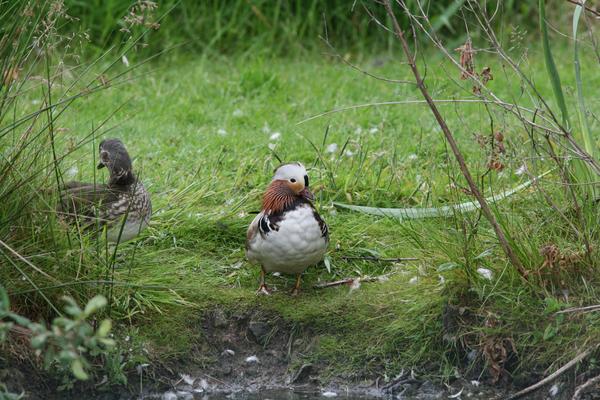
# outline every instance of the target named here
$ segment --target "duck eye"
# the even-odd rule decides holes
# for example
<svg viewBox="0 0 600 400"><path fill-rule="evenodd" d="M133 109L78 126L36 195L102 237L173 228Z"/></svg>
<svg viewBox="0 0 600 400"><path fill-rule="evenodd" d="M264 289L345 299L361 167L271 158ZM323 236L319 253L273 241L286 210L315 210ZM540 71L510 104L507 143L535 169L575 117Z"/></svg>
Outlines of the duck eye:
<svg viewBox="0 0 600 400"><path fill-rule="evenodd" d="M295 183L296 181L296 179L292 178L291 177L290 182Z"/></svg>

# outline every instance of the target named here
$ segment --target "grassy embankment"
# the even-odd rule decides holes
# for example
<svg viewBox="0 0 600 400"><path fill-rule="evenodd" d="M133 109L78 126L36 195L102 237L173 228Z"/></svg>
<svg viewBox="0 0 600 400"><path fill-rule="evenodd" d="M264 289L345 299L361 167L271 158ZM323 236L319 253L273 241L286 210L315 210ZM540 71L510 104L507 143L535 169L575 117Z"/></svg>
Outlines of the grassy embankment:
<svg viewBox="0 0 600 400"><path fill-rule="evenodd" d="M365 370L393 375L403 368L415 367L436 375L451 376L471 348L492 358L514 346L519 362L515 375L565 362L586 343L598 340L598 317L593 313L574 318L555 317L554 312L569 305L598 303L596 265L584 259L561 263L559 274L548 278L547 290L522 282L505 260L487 223L474 212L450 218L403 221L362 215L332 208L332 201L384 207L428 207L472 200L457 188L463 180L428 109L420 104L380 106L329 115L298 125L305 118L337 107L361 103L421 98L415 88L373 80L342 64L315 55L305 59L214 58L200 62L175 56L132 73L139 76L126 85L112 87L77 102L55 122L57 149L61 155L119 109L97 133L96 143L81 147L59 164L66 179L93 180L96 144L103 137L121 137L135 160L133 164L152 194L155 213L151 226L138 241L120 246L115 270L91 238L84 238L80 247L77 231L66 232L51 216L53 236L24 238L19 243L31 261L54 278L53 282L30 271L38 286L59 286L42 290L53 302L66 293L82 300L99 291L109 294L107 285L85 283L114 278L111 311L118 339L129 337L131 367L145 358L144 347L164 362L192 362L189 349L202 340L199 324L203 312L219 307L228 310L258 309L273 313L299 329L308 328L320 339L308 358L329 365L332 374ZM310 269L304 278L305 292L298 298L290 298L285 291L293 283L289 277L268 277L279 290L269 298L255 297L259 269L244 261L245 231L277 161L273 152L283 160L299 160L309 166L319 208L331 229L331 273L322 265ZM526 190L498 204L498 213L528 269L534 274L544 262L538 249L552 242L565 254L579 253L582 246L536 190ZM524 161L535 175L552 168L552 163L537 158L528 145L528 135L520 125L506 114L493 128L503 132L507 149L504 171L490 171L483 180L486 194L515 186L528 178L515 174ZM489 135L490 123L486 109L480 104L449 104L441 106L475 174L486 172L489 149L479 147L475 134ZM469 98L469 88L458 90L438 56L428 57L427 80L436 99ZM24 313L44 306L44 300L8 265L3 274L15 305ZM360 59L362 66L394 79L409 78L408 71L389 56ZM489 87L506 98L519 95L519 80L502 74L500 64L491 58L487 63L497 75ZM389 281L365 283L359 288L311 289L315 283L348 277L389 275ZM572 212L567 198L557 184L558 176L551 173L540 184L568 214ZM540 56L532 51L528 67L543 93L551 94ZM418 257L418 261L403 263L345 260L345 256ZM36 88L20 101L20 112L36 110ZM584 65L588 87L596 87L591 56ZM54 171L50 167L33 182L51 187ZM481 267L491 270L494 277L489 281L475 271ZM56 252L36 253L51 241L58 247ZM589 106L593 109L599 98L590 96ZM569 304L560 289L568 287ZM566 76L570 65L560 62ZM61 87L69 87L67 75Z"/></svg>

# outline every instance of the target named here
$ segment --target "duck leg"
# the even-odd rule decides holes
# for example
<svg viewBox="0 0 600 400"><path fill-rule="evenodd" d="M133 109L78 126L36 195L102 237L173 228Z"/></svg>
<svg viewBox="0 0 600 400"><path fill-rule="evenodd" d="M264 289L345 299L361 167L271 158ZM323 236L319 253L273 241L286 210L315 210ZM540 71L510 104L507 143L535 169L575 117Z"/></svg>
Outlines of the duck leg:
<svg viewBox="0 0 600 400"><path fill-rule="evenodd" d="M256 294L259 295L269 295L271 294L271 290L266 286L265 281L265 275L266 273L263 267L261 266L260 280L260 284Z"/></svg>
<svg viewBox="0 0 600 400"><path fill-rule="evenodd" d="M296 277L296 279L294 287L291 292L291 296L298 296L300 292L301 280L301 274L297 274Z"/></svg>

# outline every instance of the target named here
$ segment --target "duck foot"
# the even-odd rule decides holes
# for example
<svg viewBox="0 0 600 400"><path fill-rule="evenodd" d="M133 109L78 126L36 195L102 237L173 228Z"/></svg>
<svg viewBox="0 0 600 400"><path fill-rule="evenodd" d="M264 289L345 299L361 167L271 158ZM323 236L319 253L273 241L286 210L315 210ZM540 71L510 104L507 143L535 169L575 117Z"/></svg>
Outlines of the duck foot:
<svg viewBox="0 0 600 400"><path fill-rule="evenodd" d="M272 291L264 284L261 284L259 288L256 293L256 295L271 295Z"/></svg>
<svg viewBox="0 0 600 400"><path fill-rule="evenodd" d="M296 297L300 294L301 278L301 274L297 274L296 277L295 285L290 294L292 297Z"/></svg>

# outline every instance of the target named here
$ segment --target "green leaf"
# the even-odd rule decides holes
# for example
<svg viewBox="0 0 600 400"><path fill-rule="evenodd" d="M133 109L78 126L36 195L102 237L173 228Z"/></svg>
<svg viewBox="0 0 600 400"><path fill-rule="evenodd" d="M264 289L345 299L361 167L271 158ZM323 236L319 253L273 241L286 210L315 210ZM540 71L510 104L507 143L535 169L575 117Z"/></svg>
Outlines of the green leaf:
<svg viewBox="0 0 600 400"><path fill-rule="evenodd" d="M480 208L479 202L474 201L432 208L385 208L361 206L357 206L334 202L334 206L372 215L382 216L396 218L401 220L408 219L416 219L442 217L451 217L457 212L467 212L476 210ZM512 189L501 194L488 197L486 201L490 203L496 202L504 199L518 192L527 188L533 184L534 180L538 180L552 171L550 170L529 181L519 185Z"/></svg>
<svg viewBox="0 0 600 400"><path fill-rule="evenodd" d="M568 130L570 129L570 125L568 113L565 101L559 74L551 51L548 35L547 24L545 13L545 0L539 0L539 21L546 68L551 82L555 98L561 111L564 127Z"/></svg>
<svg viewBox="0 0 600 400"><path fill-rule="evenodd" d="M577 5L573 15L572 27L574 46L574 65L578 105L577 109L581 133L577 136L581 137L585 148L592 158L596 158L596 147L594 144L594 139L591 133L586 113L587 110L583 94L583 85L580 67L579 50L579 42L577 37L579 20L583 11L583 5ZM590 168L589 164L581 160L573 160L573 172L578 182L584 184L581 189L589 191L589 197L593 198L597 198L597 192L596 177Z"/></svg>
<svg viewBox="0 0 600 400"><path fill-rule="evenodd" d="M488 257L493 254L493 250L492 248L488 248L474 258L476 260Z"/></svg>
<svg viewBox="0 0 600 400"><path fill-rule="evenodd" d="M49 335L48 333L44 333L32 337L30 341L31 347L34 349L39 349L43 348L46 342Z"/></svg>
<svg viewBox="0 0 600 400"><path fill-rule="evenodd" d="M8 312L10 308L9 298L7 292L4 287L0 285L0 312L3 313Z"/></svg>
<svg viewBox="0 0 600 400"><path fill-rule="evenodd" d="M97 331L97 335L100 337L106 337L110 331L112 327L112 323L111 320L106 319L101 322L101 323Z"/></svg>
<svg viewBox="0 0 600 400"><path fill-rule="evenodd" d="M447 262L442 264L437 267L437 271L440 272L449 271L455 269L459 266L459 264L455 262Z"/></svg>
<svg viewBox="0 0 600 400"><path fill-rule="evenodd" d="M107 303L107 301L105 297L101 295L97 295L91 299L87 304L83 313L87 316L91 315L92 314L98 310L104 307Z"/></svg>
<svg viewBox="0 0 600 400"><path fill-rule="evenodd" d="M331 260L329 256L327 255L326 255L323 260L325 265L328 272L329 273L331 273Z"/></svg>
<svg viewBox="0 0 600 400"><path fill-rule="evenodd" d="M105 347L109 348L114 347L116 344L115 340L107 338L102 338L99 340Z"/></svg>
<svg viewBox="0 0 600 400"><path fill-rule="evenodd" d="M543 340L548 340L555 336L557 332L557 330L555 326L551 324L546 327L546 328L543 335Z"/></svg>
<svg viewBox="0 0 600 400"><path fill-rule="evenodd" d="M72 372L75 377L76 378L80 380L85 380L89 379L89 378L88 374L84 371L83 366L83 365L80 359L75 359L71 364L71 368Z"/></svg>
<svg viewBox="0 0 600 400"><path fill-rule="evenodd" d="M582 131L584 144L587 152L593 157L595 152L595 148L586 115L586 108L583 95L583 88L580 68L579 51L579 43L577 37L578 25L583 9L583 5L577 5L574 12L572 25L574 46L574 64L576 83L578 98L578 114Z"/></svg>

